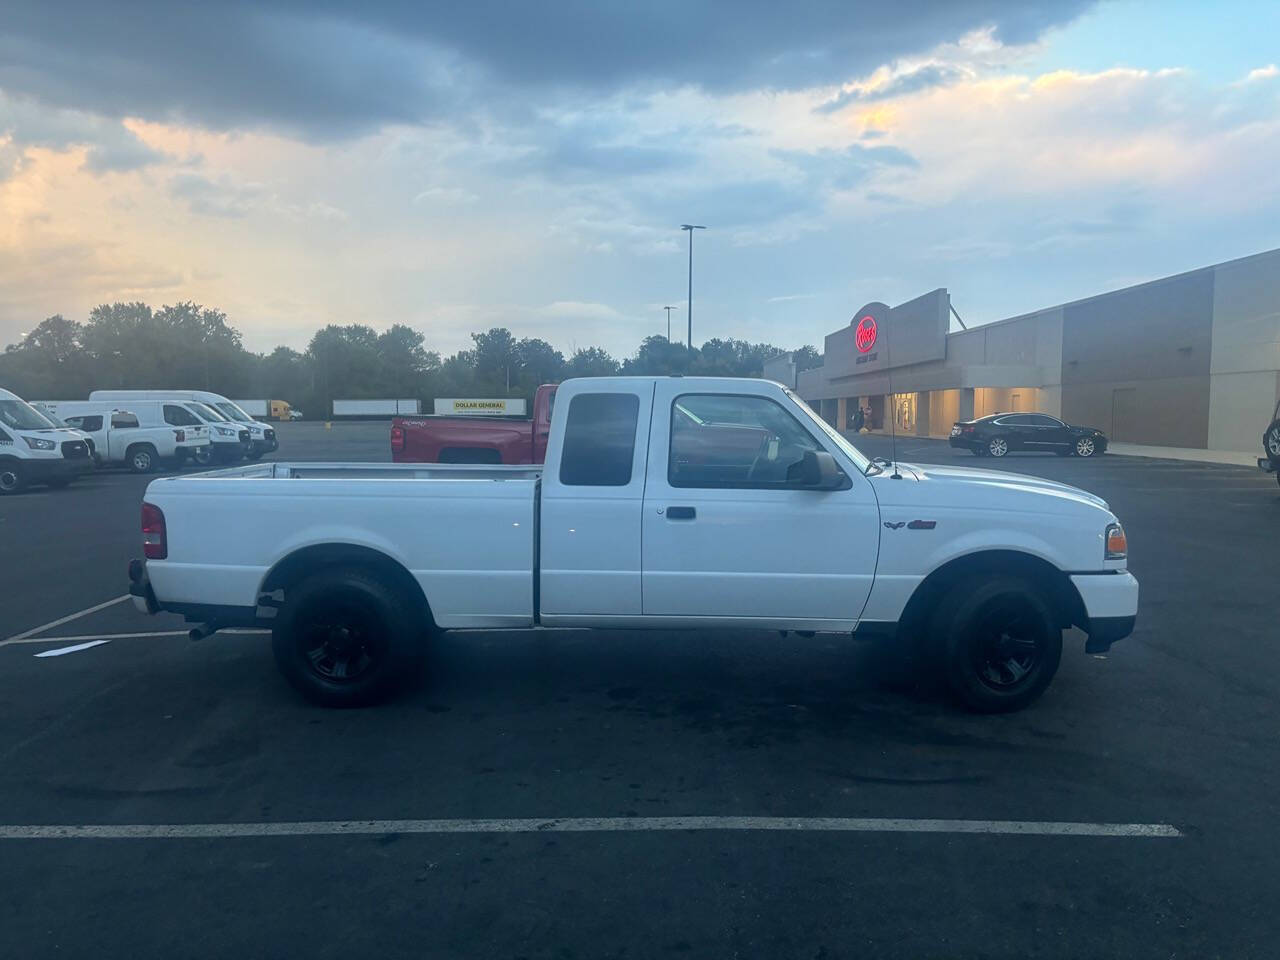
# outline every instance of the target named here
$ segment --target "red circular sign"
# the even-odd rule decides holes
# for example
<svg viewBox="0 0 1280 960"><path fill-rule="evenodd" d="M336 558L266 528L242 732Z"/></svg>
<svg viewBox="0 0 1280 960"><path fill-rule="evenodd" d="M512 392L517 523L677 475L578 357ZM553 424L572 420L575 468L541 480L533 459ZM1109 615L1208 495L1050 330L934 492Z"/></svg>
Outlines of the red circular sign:
<svg viewBox="0 0 1280 960"><path fill-rule="evenodd" d="M874 317L869 314L863 316L857 323L855 330L855 342L858 352L867 353L873 348L876 342L878 333L878 324Z"/></svg>

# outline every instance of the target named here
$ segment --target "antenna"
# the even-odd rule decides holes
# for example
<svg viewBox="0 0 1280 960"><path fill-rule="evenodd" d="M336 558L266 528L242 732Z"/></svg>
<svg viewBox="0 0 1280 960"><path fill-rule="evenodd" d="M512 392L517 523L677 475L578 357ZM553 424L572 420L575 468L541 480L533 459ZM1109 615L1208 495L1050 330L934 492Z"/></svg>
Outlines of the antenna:
<svg viewBox="0 0 1280 960"><path fill-rule="evenodd" d="M891 456L893 471L890 478L897 480L902 478L898 468L898 462L896 456L896 425L897 403L892 383L891 330L892 324L886 322L886 337L885 343L886 351L886 363L889 389L891 427ZM886 313L886 321L888 317Z"/></svg>

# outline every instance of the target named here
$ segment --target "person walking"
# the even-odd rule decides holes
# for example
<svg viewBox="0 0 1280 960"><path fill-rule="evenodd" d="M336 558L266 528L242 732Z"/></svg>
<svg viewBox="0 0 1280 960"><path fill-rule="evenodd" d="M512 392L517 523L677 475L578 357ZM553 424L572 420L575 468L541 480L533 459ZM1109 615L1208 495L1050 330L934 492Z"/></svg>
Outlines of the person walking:
<svg viewBox="0 0 1280 960"><path fill-rule="evenodd" d="M851 429L856 433L860 433L865 423L865 416L862 406L858 405L854 414L851 420Z"/></svg>

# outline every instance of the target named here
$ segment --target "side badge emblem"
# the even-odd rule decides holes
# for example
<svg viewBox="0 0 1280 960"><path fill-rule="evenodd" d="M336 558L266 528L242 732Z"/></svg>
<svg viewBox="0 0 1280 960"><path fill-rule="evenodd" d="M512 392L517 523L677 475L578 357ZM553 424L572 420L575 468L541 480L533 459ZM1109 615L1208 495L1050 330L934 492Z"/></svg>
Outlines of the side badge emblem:
<svg viewBox="0 0 1280 960"><path fill-rule="evenodd" d="M905 524L905 522L900 521L896 522L884 522L884 527L888 529L895 530L902 528Z"/></svg>

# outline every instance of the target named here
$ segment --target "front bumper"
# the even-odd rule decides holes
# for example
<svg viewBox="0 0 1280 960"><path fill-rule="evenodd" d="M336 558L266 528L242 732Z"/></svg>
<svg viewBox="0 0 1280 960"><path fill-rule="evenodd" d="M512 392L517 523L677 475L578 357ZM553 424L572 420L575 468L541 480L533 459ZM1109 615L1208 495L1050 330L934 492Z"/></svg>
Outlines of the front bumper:
<svg viewBox="0 0 1280 960"><path fill-rule="evenodd" d="M1257 467L1267 473L1276 473L1280 468L1275 461L1265 457L1257 458Z"/></svg>
<svg viewBox="0 0 1280 960"><path fill-rule="evenodd" d="M1083 574L1075 574L1070 577L1083 602L1087 619L1085 629L1090 637L1085 649L1092 653L1105 652L1114 642L1130 635L1135 626L1139 595L1139 582L1126 570Z"/></svg>
<svg viewBox="0 0 1280 960"><path fill-rule="evenodd" d="M21 469L29 482L38 484L61 480L78 476L93 469L92 459L86 458L70 460L61 457L49 457L47 458L35 458L21 461Z"/></svg>

